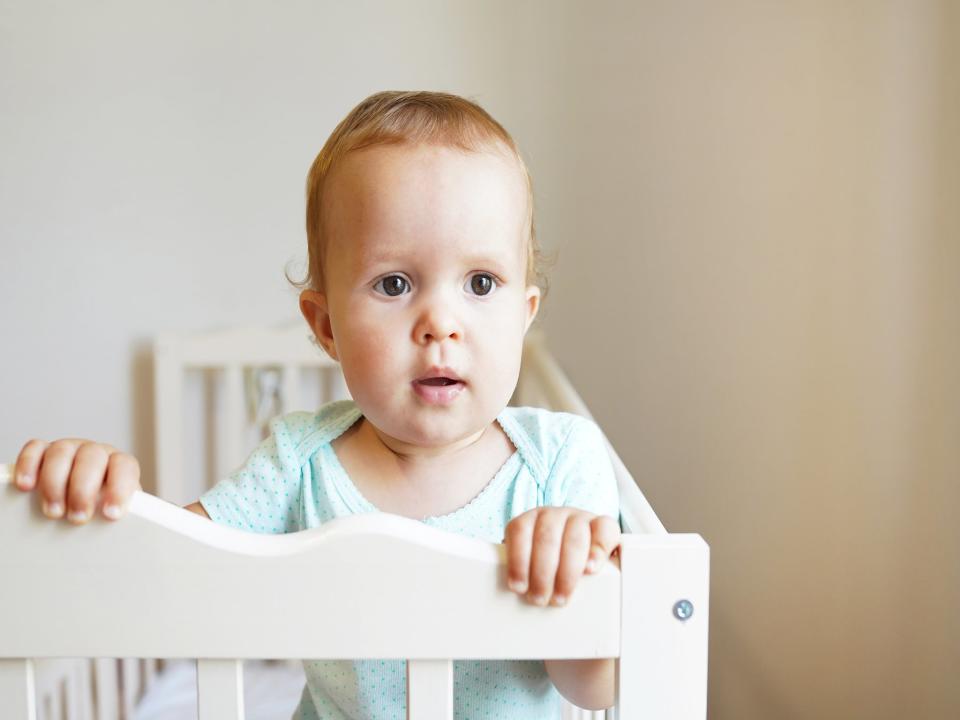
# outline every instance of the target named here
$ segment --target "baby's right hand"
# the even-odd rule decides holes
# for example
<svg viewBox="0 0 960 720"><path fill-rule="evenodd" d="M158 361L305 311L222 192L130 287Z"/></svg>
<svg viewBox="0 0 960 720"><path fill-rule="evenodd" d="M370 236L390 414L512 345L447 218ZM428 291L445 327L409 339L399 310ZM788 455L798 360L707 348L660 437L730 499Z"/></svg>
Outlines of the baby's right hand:
<svg viewBox="0 0 960 720"><path fill-rule="evenodd" d="M102 488L102 513L107 519L115 520L122 516L134 491L141 490L139 462L132 455L118 451L110 445L81 439L60 439L50 443L40 440L31 440L25 444L17 459L15 467L15 484L20 490L29 491L36 487L40 494L43 511L47 517L56 519L64 516L64 509L71 523L82 525L91 518L98 505L98 497Z"/></svg>

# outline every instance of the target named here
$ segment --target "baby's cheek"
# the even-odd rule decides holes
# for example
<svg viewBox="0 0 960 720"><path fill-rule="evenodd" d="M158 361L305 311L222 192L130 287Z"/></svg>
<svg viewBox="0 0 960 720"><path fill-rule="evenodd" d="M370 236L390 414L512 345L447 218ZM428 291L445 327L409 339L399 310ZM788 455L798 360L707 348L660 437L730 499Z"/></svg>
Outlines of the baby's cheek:
<svg viewBox="0 0 960 720"><path fill-rule="evenodd" d="M491 358L488 373L487 382L490 394L490 403L498 406L497 411L507 405L517 385L520 366L520 346L514 349L507 346L499 346L495 357Z"/></svg>
<svg viewBox="0 0 960 720"><path fill-rule="evenodd" d="M514 379L518 376L521 361L523 342L523 335L519 333L512 333L500 332L499 337L499 342L488 344L487 352L493 354L491 359L498 377L506 381Z"/></svg>
<svg viewBox="0 0 960 720"><path fill-rule="evenodd" d="M355 401L360 405L371 402L376 403L378 393L382 393L391 385L387 381L391 376L391 371L395 366L395 361L390 358L389 352L385 351L382 344L375 342L369 337L342 344L340 350L340 362L345 381Z"/></svg>

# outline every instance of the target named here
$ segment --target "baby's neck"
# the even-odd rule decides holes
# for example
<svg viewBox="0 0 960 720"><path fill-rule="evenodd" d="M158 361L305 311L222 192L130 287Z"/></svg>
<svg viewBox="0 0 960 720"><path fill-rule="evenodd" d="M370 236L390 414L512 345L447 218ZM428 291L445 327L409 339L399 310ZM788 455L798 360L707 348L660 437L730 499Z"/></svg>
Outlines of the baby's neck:
<svg viewBox="0 0 960 720"><path fill-rule="evenodd" d="M477 449L492 428L490 424L471 435L449 444L436 447L425 447L407 443L385 434L364 418L359 425L357 438L368 447L381 446L381 449L393 455L399 464L414 466L426 466L434 464L443 464L470 452L471 448Z"/></svg>
<svg viewBox="0 0 960 720"><path fill-rule="evenodd" d="M403 447L394 449L384 441L365 418L332 441L333 449L347 474L364 498L379 510L420 520L426 517L445 515L465 506L485 488L515 450L512 443L498 423L494 422L474 436L439 453L403 452Z"/></svg>
<svg viewBox="0 0 960 720"><path fill-rule="evenodd" d="M495 421L471 437L439 451L427 452L404 452L405 448L386 443L365 418L333 441L333 447L348 474L364 495L380 509L412 516L438 514L441 509L447 512L465 504L484 487L515 450L510 440Z"/></svg>

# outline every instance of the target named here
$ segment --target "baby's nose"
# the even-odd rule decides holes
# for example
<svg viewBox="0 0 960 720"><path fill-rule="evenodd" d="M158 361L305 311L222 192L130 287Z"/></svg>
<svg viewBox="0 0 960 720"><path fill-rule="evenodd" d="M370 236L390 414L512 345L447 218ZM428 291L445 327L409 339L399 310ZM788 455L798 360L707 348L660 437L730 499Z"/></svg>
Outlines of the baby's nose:
<svg viewBox="0 0 960 720"><path fill-rule="evenodd" d="M463 330L461 325L451 311L443 306L435 306L425 310L416 324L414 331L414 340L421 344L449 339L454 340L462 340Z"/></svg>

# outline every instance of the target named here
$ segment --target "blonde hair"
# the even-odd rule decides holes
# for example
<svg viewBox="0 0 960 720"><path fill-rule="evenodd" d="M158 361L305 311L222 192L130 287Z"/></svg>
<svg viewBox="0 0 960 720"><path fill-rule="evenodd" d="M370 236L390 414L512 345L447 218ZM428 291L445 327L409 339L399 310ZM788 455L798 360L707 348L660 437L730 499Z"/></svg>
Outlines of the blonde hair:
<svg viewBox="0 0 960 720"><path fill-rule="evenodd" d="M525 181L527 192L527 284L537 284L545 297L548 283L543 269L546 262L536 237L533 208L534 204L532 179L516 145L509 133L476 103L452 94L424 91L385 91L371 95L357 105L336 127L315 159L308 174L306 192L306 227L308 243L308 265L306 277L300 283L286 277L296 288L322 290L325 246L321 205L325 182L334 167L351 151L380 144L419 143L440 144L471 152L499 149L514 157Z"/></svg>

